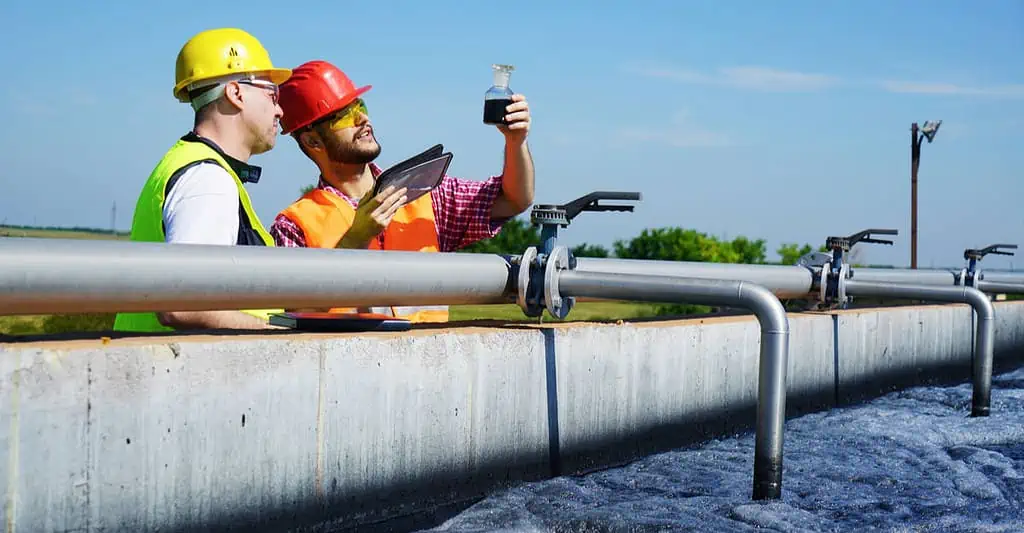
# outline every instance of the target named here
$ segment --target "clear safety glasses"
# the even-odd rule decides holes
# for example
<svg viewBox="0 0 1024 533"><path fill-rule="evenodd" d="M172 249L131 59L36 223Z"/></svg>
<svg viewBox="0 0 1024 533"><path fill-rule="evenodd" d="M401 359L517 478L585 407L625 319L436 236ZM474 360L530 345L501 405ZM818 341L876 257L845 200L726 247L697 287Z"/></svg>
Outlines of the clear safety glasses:
<svg viewBox="0 0 1024 533"><path fill-rule="evenodd" d="M241 80L237 80L239 84L245 84L260 88L265 89L271 92L271 98L274 105L278 105L280 91L279 86L270 81L253 79L245 79Z"/></svg>

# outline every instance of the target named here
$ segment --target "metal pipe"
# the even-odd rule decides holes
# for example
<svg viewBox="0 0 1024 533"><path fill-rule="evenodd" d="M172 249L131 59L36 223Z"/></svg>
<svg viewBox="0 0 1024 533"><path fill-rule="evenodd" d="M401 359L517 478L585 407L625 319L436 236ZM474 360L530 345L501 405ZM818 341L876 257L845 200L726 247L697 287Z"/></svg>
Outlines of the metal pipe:
<svg viewBox="0 0 1024 533"><path fill-rule="evenodd" d="M806 297L812 289L813 277L810 269L800 266L692 262L599 258L577 258L575 272L610 273L668 276L696 279L719 279L748 281L766 288L782 299Z"/></svg>
<svg viewBox="0 0 1024 533"><path fill-rule="evenodd" d="M986 281L977 281L977 288L983 292L991 294L999 293L1002 294L1024 294L1024 284L1007 283Z"/></svg>
<svg viewBox="0 0 1024 533"><path fill-rule="evenodd" d="M779 300L768 288L749 282L613 273L581 272L577 270L560 271L557 283L559 292L564 296L611 298L623 300L723 305L748 309L754 313L760 323L761 333L753 489L754 500L781 498L783 453L783 428L785 412L787 359L789 350L789 327L787 313Z"/></svg>
<svg viewBox="0 0 1024 533"><path fill-rule="evenodd" d="M383 251L170 244L115 241L13 238L0 238L0 315L137 311L170 311L361 306L506 303L514 300L514 284L510 284L511 265L503 256L485 254L453 254Z"/></svg>
<svg viewBox="0 0 1024 533"><path fill-rule="evenodd" d="M991 379L994 351L994 308L987 295L981 291L972 287L943 287L874 283L852 280L845 280L845 293L854 296L864 296L905 298L955 303L965 303L971 305L977 314L975 342L975 353L973 359L973 380L972 417L987 416L990 411Z"/></svg>
<svg viewBox="0 0 1024 533"><path fill-rule="evenodd" d="M877 283L899 283L940 286L956 286L956 276L960 273L948 270L930 269L907 270L903 269L864 268L852 267L851 272L851 278L859 281Z"/></svg>
<svg viewBox="0 0 1024 533"><path fill-rule="evenodd" d="M988 282L1017 284L1024 285L1024 272L1005 272L980 270L980 279L978 280Z"/></svg>

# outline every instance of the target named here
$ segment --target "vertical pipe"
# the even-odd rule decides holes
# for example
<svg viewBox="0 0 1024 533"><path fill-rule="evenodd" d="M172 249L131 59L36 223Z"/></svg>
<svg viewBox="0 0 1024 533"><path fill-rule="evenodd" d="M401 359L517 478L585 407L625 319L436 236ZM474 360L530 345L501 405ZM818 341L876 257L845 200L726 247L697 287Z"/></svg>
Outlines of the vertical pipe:
<svg viewBox="0 0 1024 533"><path fill-rule="evenodd" d="M906 298L955 303L965 303L971 305L977 314L975 342L975 353L972 365L973 391L971 416L976 417L988 416L990 412L991 380L994 352L994 325L995 313L994 308L987 295L975 288L959 286L953 287L921 286L865 282L853 280L845 280L845 292L852 296L860 295L867 296Z"/></svg>
<svg viewBox="0 0 1024 533"><path fill-rule="evenodd" d="M551 254L556 243L558 227L556 224L543 224L541 230L541 247L540 251L542 254L549 255Z"/></svg>
<svg viewBox="0 0 1024 533"><path fill-rule="evenodd" d="M790 333L787 314L779 299L767 288L749 282L609 273L583 272L568 270L560 273L557 279L557 287L562 296L591 297L623 300L721 305L749 309L757 318L761 327L753 488L753 500L776 499L781 498L783 458L783 428L785 416L786 384Z"/></svg>

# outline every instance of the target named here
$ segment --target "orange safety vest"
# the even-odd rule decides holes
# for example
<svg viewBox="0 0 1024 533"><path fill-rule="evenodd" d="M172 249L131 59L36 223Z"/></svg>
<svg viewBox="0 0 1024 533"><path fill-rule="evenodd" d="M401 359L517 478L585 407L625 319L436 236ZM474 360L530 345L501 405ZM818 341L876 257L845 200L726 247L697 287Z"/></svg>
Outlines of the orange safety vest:
<svg viewBox="0 0 1024 533"><path fill-rule="evenodd" d="M280 213L292 221L303 231L307 247L324 248L334 248L354 222L355 210L345 199L323 189L315 188L287 207ZM383 246L380 238L372 240L368 248L374 250L438 252L439 246L431 195L425 194L398 210L387 228L382 232ZM407 319L413 322L447 322L449 317L448 306L394 306L383 309L373 308L370 312L377 312ZM357 308L330 308L331 313L356 313Z"/></svg>

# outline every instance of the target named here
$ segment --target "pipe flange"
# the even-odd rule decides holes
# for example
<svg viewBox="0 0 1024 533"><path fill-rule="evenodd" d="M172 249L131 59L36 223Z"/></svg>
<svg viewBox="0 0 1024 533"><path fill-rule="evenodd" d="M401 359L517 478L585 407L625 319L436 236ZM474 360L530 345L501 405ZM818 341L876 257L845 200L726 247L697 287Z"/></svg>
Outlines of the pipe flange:
<svg viewBox="0 0 1024 533"><path fill-rule="evenodd" d="M517 285L518 290L517 295L517 303L527 316L531 316L532 307L528 302L531 273L534 267L534 263L537 257L537 251L536 247L531 246L524 251L520 258Z"/></svg>
<svg viewBox="0 0 1024 533"><path fill-rule="evenodd" d="M850 265L844 262L841 266L837 283L837 304L844 306L849 302L846 292L846 280L850 278Z"/></svg>
<svg viewBox="0 0 1024 533"><path fill-rule="evenodd" d="M827 306L829 303L828 293L829 281L829 276L831 269L831 261L825 261L822 266L820 272L818 299L821 304Z"/></svg>
<svg viewBox="0 0 1024 533"><path fill-rule="evenodd" d="M544 298L547 309L551 316L560 320L566 318L573 306L575 299L571 297L561 298L558 289L558 271L570 269L571 262L571 253L566 246L556 246L546 260L544 278Z"/></svg>
<svg viewBox="0 0 1024 533"><path fill-rule="evenodd" d="M820 300L825 307L831 307L844 306L848 301L845 285L845 281L852 277L850 265L846 263L841 264L837 279L833 280L831 272L832 268L832 263L828 262L823 265L820 275L818 296ZM835 285L835 294L834 299L830 294L833 282Z"/></svg>
<svg viewBox="0 0 1024 533"><path fill-rule="evenodd" d="M968 269L964 269L965 273L965 286L974 288L978 288L978 282L983 279L981 269L977 269L973 272L969 272Z"/></svg>

